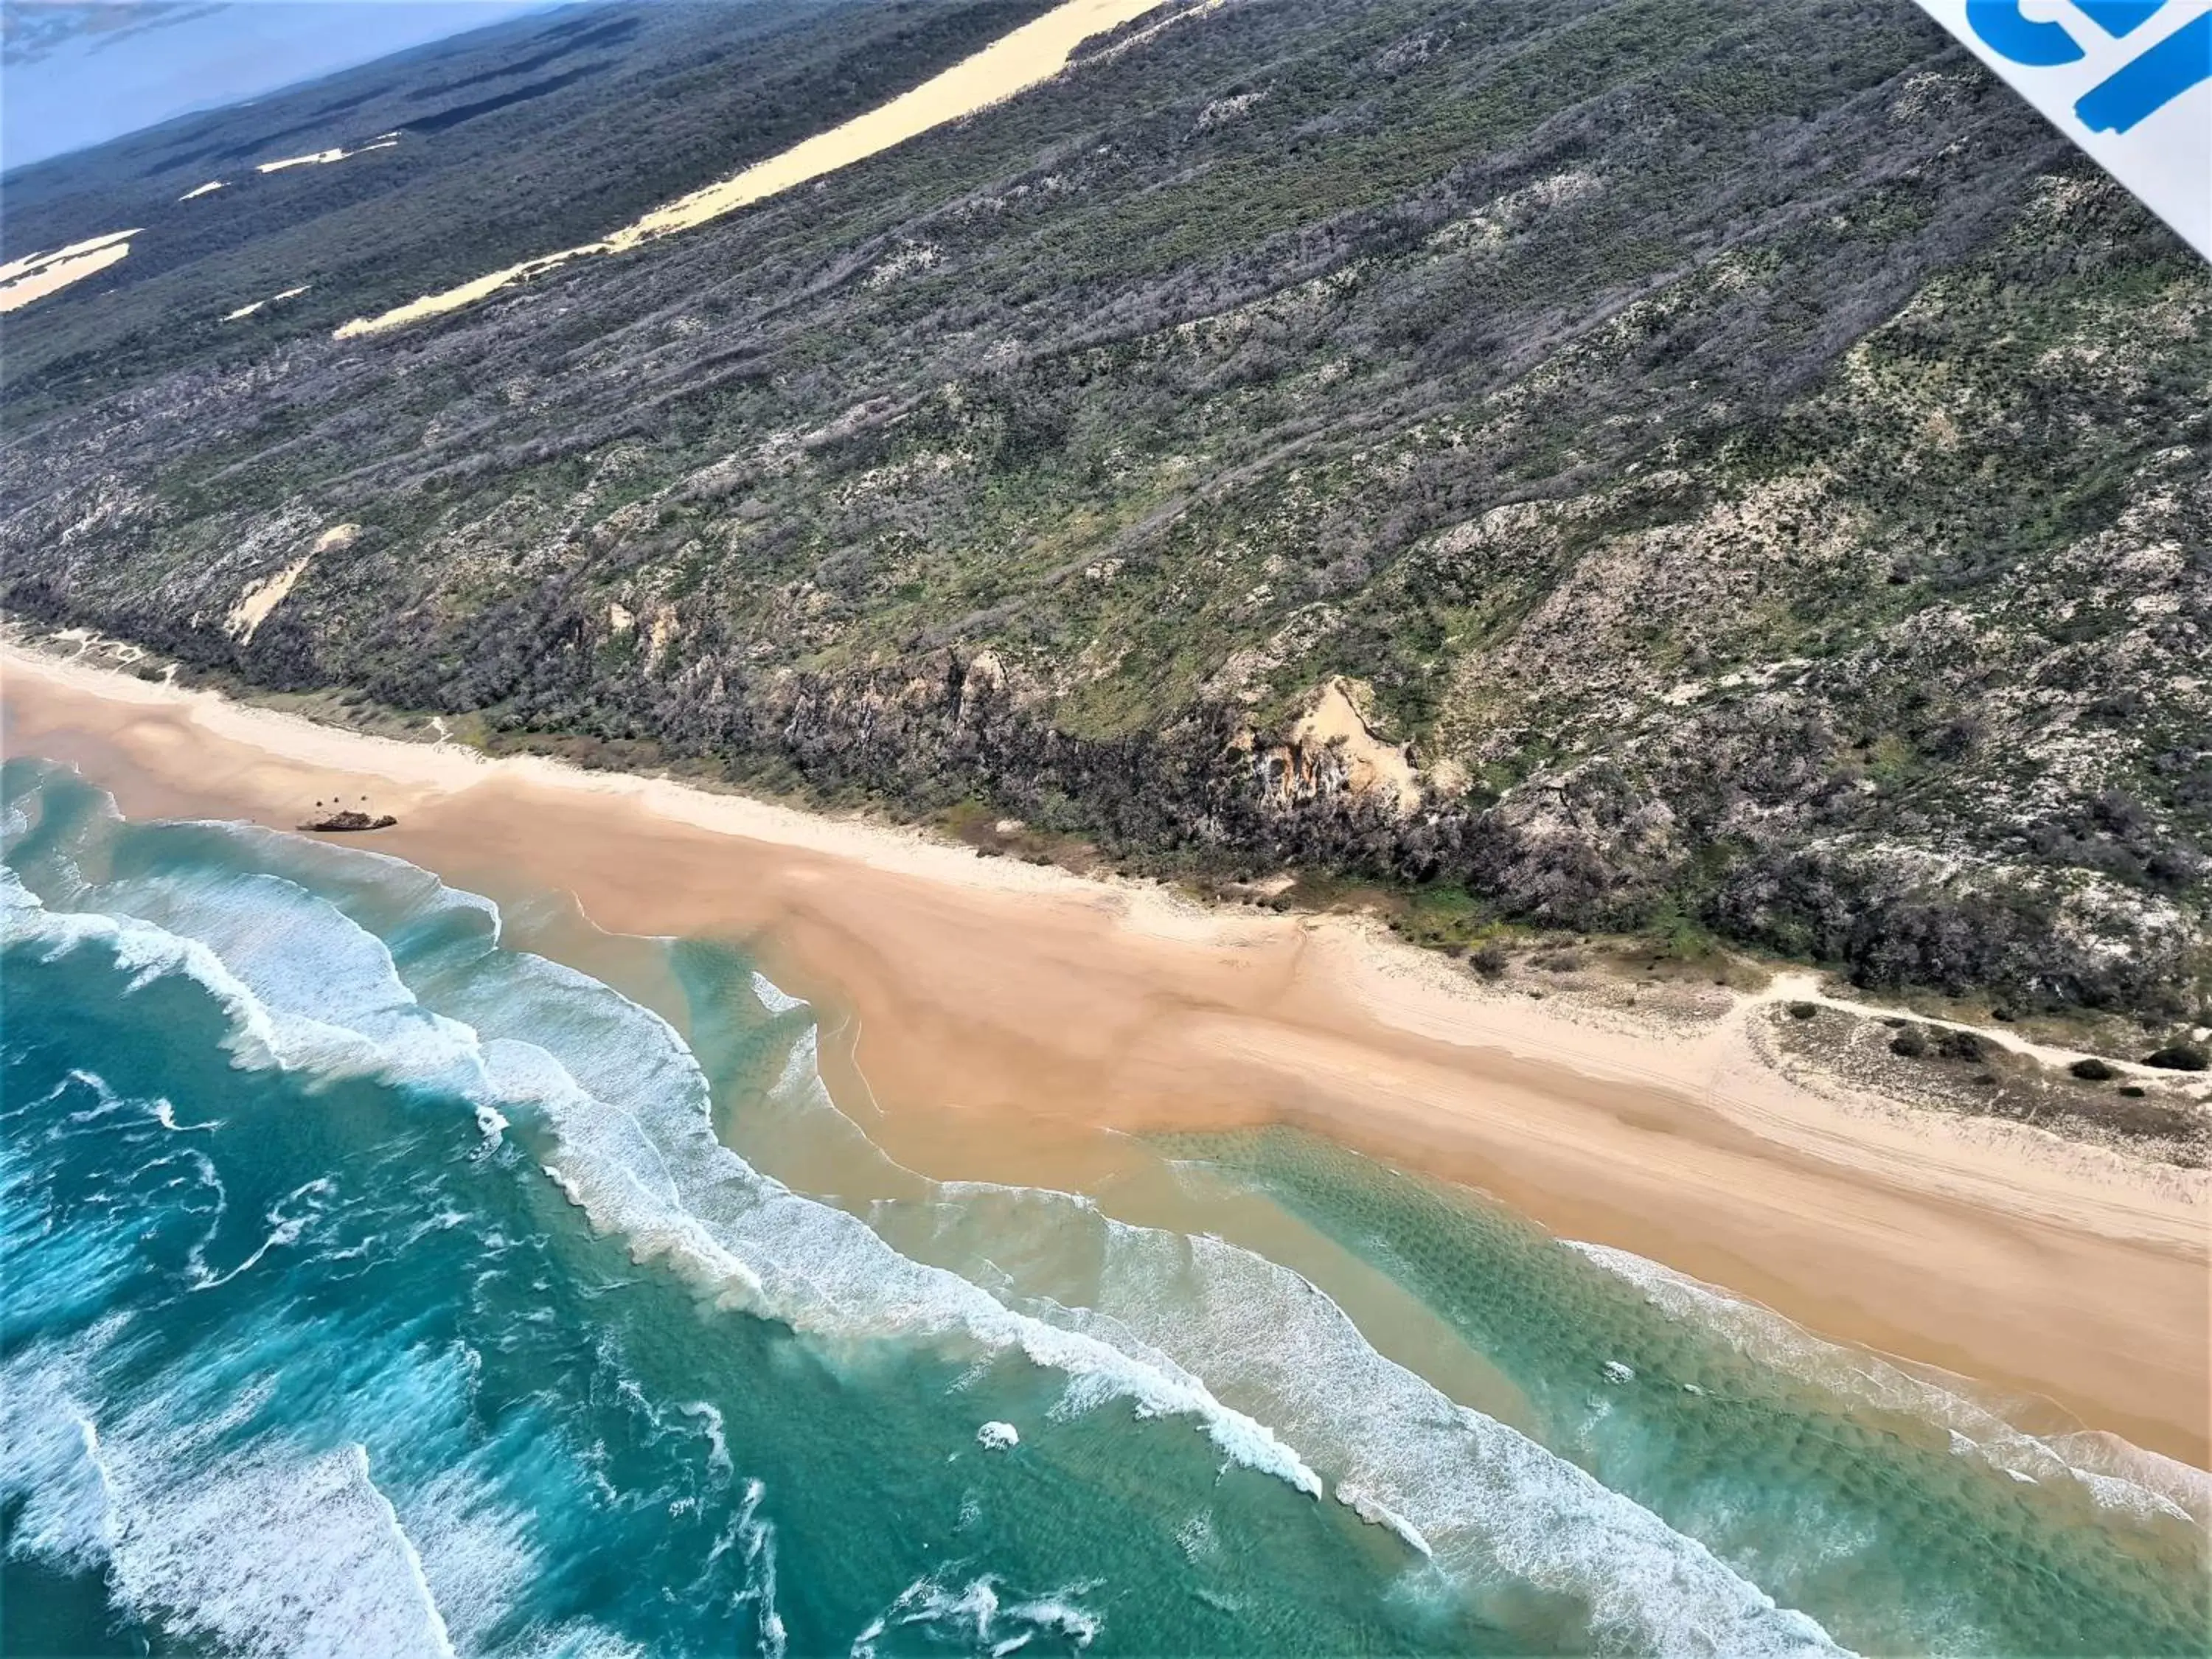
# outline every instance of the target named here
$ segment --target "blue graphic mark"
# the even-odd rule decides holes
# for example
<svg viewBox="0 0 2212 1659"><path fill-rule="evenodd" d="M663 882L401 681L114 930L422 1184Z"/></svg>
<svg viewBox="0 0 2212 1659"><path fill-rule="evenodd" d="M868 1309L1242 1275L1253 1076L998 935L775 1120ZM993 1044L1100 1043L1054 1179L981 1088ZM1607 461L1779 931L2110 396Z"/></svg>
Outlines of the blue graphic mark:
<svg viewBox="0 0 2212 1659"><path fill-rule="evenodd" d="M2075 113L2090 131L2124 132L2191 88L2212 78L2212 12L2201 15L2137 57L2087 94L2075 105Z"/></svg>
<svg viewBox="0 0 2212 1659"><path fill-rule="evenodd" d="M2108 34L2115 38L2124 37L2162 9L2168 0L2075 0L2075 6Z"/></svg>
<svg viewBox="0 0 2212 1659"><path fill-rule="evenodd" d="M2083 48L2063 26L2056 22L2031 20L2021 12L2021 0L1966 0L1966 20L1976 34L1996 52L2015 64L2037 67L2049 67L2075 62L2085 56Z"/></svg>

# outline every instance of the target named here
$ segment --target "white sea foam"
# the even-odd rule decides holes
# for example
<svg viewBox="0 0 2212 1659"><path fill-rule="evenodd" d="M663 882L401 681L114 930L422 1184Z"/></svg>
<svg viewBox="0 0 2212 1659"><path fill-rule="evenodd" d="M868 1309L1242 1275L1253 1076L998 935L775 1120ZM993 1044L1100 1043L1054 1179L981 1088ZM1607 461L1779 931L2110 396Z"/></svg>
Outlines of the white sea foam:
<svg viewBox="0 0 2212 1659"><path fill-rule="evenodd" d="M0 1376L0 1504L21 1501L9 1541L10 1553L46 1559L72 1571L93 1571L105 1563L112 1547L114 1508L94 1424L84 1407L66 1388L11 1365Z"/></svg>
<svg viewBox="0 0 2212 1659"><path fill-rule="evenodd" d="M125 918L11 904L6 918L54 953L98 939L143 981L181 973L207 988L231 1015L239 1060L384 1077L442 1089L507 1115L529 1109L556 1133L561 1148L548 1170L599 1228L627 1236L638 1259L663 1259L726 1303L830 1340L890 1340L1012 1350L1070 1378L1062 1407L1072 1412L1126 1398L1144 1415L1193 1417L1227 1455L1319 1497L1321 1480L1266 1426L1223 1407L1194 1379L1173 1366L1135 1358L1095 1338L1012 1311L959 1275L902 1258L854 1216L790 1192L721 1146L712 1131L706 1082L689 1049L666 1021L587 975L523 952L486 953L466 978L467 1012L487 1032L423 1006L399 976L387 946L328 901L281 877L260 875L137 882L96 896L129 907ZM243 1268L294 1237L313 1218L286 1216Z"/></svg>
<svg viewBox="0 0 2212 1659"><path fill-rule="evenodd" d="M387 1501L368 1477L366 1459L356 1445L299 1462L270 1453L216 1465L198 1482L179 1483L149 1460L131 1456L116 1483L124 1488L125 1534L114 1553L118 1576L133 1605L167 1609L178 1627L245 1649L301 1655L452 1654L443 1620L431 1599L418 1557Z"/></svg>
<svg viewBox="0 0 2212 1659"><path fill-rule="evenodd" d="M1506 1573L1588 1601L1599 1630L1656 1652L1712 1646L1739 1653L1822 1650L1829 1644L1814 1620L1784 1608L1656 1517L1504 1425L1462 1407L1372 1351L1334 1304L1288 1271L1214 1239L1188 1239L1106 1221L1083 1201L1045 1194L1114 1232L1097 1307L1006 1306L956 1273L920 1264L887 1247L857 1218L764 1178L714 1139L696 1062L666 1022L583 975L537 957L513 955L497 1003L455 1009L481 1030L487 1071L503 1097L532 1099L559 1137L562 1186L600 1226L628 1236L640 1257L664 1257L725 1300L825 1338L980 1342L986 1349L1012 1347L1070 1377L1057 1415L1125 1397L1146 1414L1191 1414L1231 1456L1319 1496L1322 1483L1291 1444L1328 1446L1355 1498L1471 1583ZM1218 1382L1245 1409L1224 1407L1209 1385ZM985 1188L948 1189L967 1203ZM541 1040L491 1035L503 1027Z"/></svg>
<svg viewBox="0 0 2212 1659"><path fill-rule="evenodd" d="M359 1016L378 1036L325 1016L345 1011L344 994L362 991L362 962L333 963L331 977L324 978L312 956L288 957L270 949L276 941L254 939L252 911L223 915L218 906L203 905L198 919L246 963L240 972L213 941L134 915L50 909L8 872L0 890L0 939L51 960L91 945L103 947L131 980L127 990L137 991L164 977L179 976L198 983L222 1009L234 1028L226 1043L238 1064L251 1067L307 1069L323 1075L442 1073L463 1054L454 1030L441 1029L423 1010L410 1022L406 996L369 1005ZM320 904L294 887L303 907Z"/></svg>
<svg viewBox="0 0 2212 1659"><path fill-rule="evenodd" d="M970 1651L1005 1656L1018 1651L1043 1634L1056 1635L1075 1650L1087 1649L1103 1626L1099 1616L1082 1607L1075 1598L1095 1586L1072 1587L1042 1596L1006 1600L1000 1593L1000 1578L987 1573L958 1586L950 1582L958 1572L957 1565L913 1583L863 1629L850 1647L851 1659L876 1659L878 1644L890 1631L917 1627L940 1639L957 1639Z"/></svg>
<svg viewBox="0 0 2212 1659"><path fill-rule="evenodd" d="M1194 1564L1209 1560L1219 1555L1220 1547L1218 1539L1211 1515L1202 1513L1191 1516L1176 1532L1176 1541L1187 1558Z"/></svg>
<svg viewBox="0 0 2212 1659"><path fill-rule="evenodd" d="M1734 1348L1759 1366L1817 1386L1843 1399L1929 1421L1947 1430L1953 1453L1977 1456L2019 1480L2068 1483L2102 1506L2204 1524L2212 1523L2212 1476L2102 1435L2068 1435L2043 1439L2027 1433L1986 1406L1906 1370L1870 1352L1829 1342L1767 1309L1631 1252L1584 1242L1565 1241L1570 1248L1643 1291L1654 1308Z"/></svg>
<svg viewBox="0 0 2212 1659"><path fill-rule="evenodd" d="M205 1238L192 1249L193 1289L204 1291L224 1285L257 1267L271 1249L294 1245L326 1212L333 1185L328 1178L318 1177L299 1187L270 1208L266 1217L271 1229L260 1244L234 1267L218 1273L207 1265L204 1250L220 1224L221 1211Z"/></svg>
<svg viewBox="0 0 2212 1659"><path fill-rule="evenodd" d="M82 1358L19 1354L0 1375L8 1432L0 1442L0 1492L27 1492L30 1528L19 1527L10 1548L82 1567L102 1561L128 1605L163 1613L173 1634L237 1650L344 1659L362 1653L450 1656L453 1650L416 1553L391 1505L369 1479L365 1455L358 1445L315 1457L269 1446L228 1456L216 1450L222 1423L184 1424L166 1399L122 1413L105 1435L94 1426Z"/></svg>
<svg viewBox="0 0 2212 1659"><path fill-rule="evenodd" d="M1335 1493L1338 1501L1349 1508L1366 1523L1382 1527L1394 1534L1425 1558L1433 1559L1434 1550L1414 1524L1356 1487L1340 1482Z"/></svg>
<svg viewBox="0 0 2212 1659"><path fill-rule="evenodd" d="M708 1439L709 1447L709 1468L727 1478L733 1471L726 1437L724 1419L720 1410L708 1401L685 1402L678 1408L685 1416L699 1422Z"/></svg>
<svg viewBox="0 0 2212 1659"><path fill-rule="evenodd" d="M454 1652L445 1620L439 1611L419 1553L400 1522L398 1514L387 1497L375 1486L370 1469L367 1446L356 1442L349 1448L358 1479L381 1512L383 1520L416 1586L437 1651L450 1656Z"/></svg>
<svg viewBox="0 0 2212 1659"><path fill-rule="evenodd" d="M1461 1405L1371 1347L1335 1303L1295 1272L1220 1239L1124 1224L1065 1194L969 1183L933 1206L878 1206L878 1220L911 1251L962 1265L988 1249L1005 1262L1008 1237L1066 1238L1090 1229L1096 1248L1054 1251L1049 1261L1093 1267L1031 1267L1016 1305L1187 1372L1299 1446L1334 1477L1340 1498L1364 1519L1388 1528L1477 1599L1504 1578L1583 1601L1604 1645L1646 1653L1809 1654L1835 1650L1814 1620L1778 1605L1691 1538L1510 1427Z"/></svg>
<svg viewBox="0 0 2212 1659"><path fill-rule="evenodd" d="M471 977L478 999L467 1012L487 1033L481 1048L493 1083L509 1098L531 1097L559 1138L564 1188L601 1229L626 1236L640 1260L659 1258L711 1289L721 1301L830 1340L890 1340L1018 1350L1036 1364L1068 1375L1062 1406L1072 1412L1126 1398L1143 1414L1192 1416L1227 1455L1319 1497L1322 1482L1269 1429L1222 1405L1187 1373L1132 1357L1102 1341L1011 1310L961 1276L900 1256L855 1216L799 1195L762 1175L714 1138L705 1080L688 1048L666 1021L586 975L544 959L517 952L505 958L504 983L489 963ZM505 1026L532 1032L547 1045L488 1033Z"/></svg>
<svg viewBox="0 0 2212 1659"><path fill-rule="evenodd" d="M387 922L402 918L417 923L445 913L465 913L484 927L488 944L499 943L503 921L497 903L487 896L447 884L434 874L403 859L354 843L343 844L313 840L239 821L203 819L171 821L164 827L203 832L228 850L231 860L254 866L318 890L368 932L381 933Z"/></svg>
<svg viewBox="0 0 2212 1659"><path fill-rule="evenodd" d="M977 1443L986 1450L997 1451L1010 1449L1019 1444L1019 1433L1013 1424L995 1420L984 1423L976 1432Z"/></svg>
<svg viewBox="0 0 2212 1659"><path fill-rule="evenodd" d="M10 1547L77 1567L104 1565L121 1601L185 1639L225 1651L319 1655L443 1655L477 1649L542 1571L525 1535L531 1519L500 1504L474 1468L467 1443L469 1368L460 1352L410 1350L374 1367L351 1366L337 1426L406 1425L410 1443L436 1471L396 1504L370 1476L369 1453L357 1439L328 1450L295 1444L275 1423L276 1372L289 1368L288 1347L323 1348L323 1334L283 1318L260 1324L240 1340L268 1367L259 1381L240 1388L240 1352L228 1344L191 1350L152 1377L144 1373L137 1316L112 1313L65 1342L33 1341L0 1365L0 1504L28 1492L23 1516L43 1524L15 1528Z"/></svg>
<svg viewBox="0 0 2212 1659"><path fill-rule="evenodd" d="M213 1132L222 1128L222 1120L182 1124L175 1119L173 1103L165 1098L158 1098L153 1103L153 1109L157 1121L166 1129L174 1133Z"/></svg>
<svg viewBox="0 0 2212 1659"><path fill-rule="evenodd" d="M789 995L758 971L751 973L751 983L755 996L765 1010L773 1016L810 1006L804 1000Z"/></svg>
<svg viewBox="0 0 2212 1659"><path fill-rule="evenodd" d="M775 1540L774 1528L758 1514L765 1492L761 1481L748 1480L744 1499L732 1526L742 1553L745 1567L745 1587L738 1598L740 1603L750 1603L756 1612L757 1648L763 1659L783 1659L788 1636L777 1607Z"/></svg>

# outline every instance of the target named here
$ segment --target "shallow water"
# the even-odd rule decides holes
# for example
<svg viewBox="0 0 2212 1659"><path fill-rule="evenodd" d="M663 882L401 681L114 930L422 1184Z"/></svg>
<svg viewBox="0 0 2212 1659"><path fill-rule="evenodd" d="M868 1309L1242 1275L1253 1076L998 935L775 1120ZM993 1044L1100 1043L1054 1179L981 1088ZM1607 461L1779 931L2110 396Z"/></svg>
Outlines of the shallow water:
<svg viewBox="0 0 2212 1659"><path fill-rule="evenodd" d="M499 907L392 859L230 824L126 823L74 773L21 759L4 767L8 898L0 1107L2 1650L28 1652L514 1653L1615 1652L2185 1652L2206 1647L2205 1533L2186 1471L2087 1442L2032 1440L1987 1408L1637 1261L1557 1242L1492 1205L1283 1131L1133 1146L1123 1175L1091 1194L927 1178L886 1157L819 1084L815 1017L720 942L608 938L551 897Z"/></svg>

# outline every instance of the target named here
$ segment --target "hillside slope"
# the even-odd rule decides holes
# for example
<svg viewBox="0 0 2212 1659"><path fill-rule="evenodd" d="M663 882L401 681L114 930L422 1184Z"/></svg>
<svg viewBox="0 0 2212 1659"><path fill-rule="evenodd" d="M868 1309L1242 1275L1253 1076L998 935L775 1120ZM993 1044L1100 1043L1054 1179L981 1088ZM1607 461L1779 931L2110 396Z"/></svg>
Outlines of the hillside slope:
<svg viewBox="0 0 2212 1659"><path fill-rule="evenodd" d="M486 730L606 740L618 755L931 811L968 799L1163 864L1241 873L1289 863L1417 882L1454 914L1580 928L1700 928L1847 967L1859 981L2203 1017L2212 793L2212 283L2204 267L1903 0L1231 0L1120 31L1052 85L719 224L563 272L425 327L338 343L328 323L475 272L410 254L246 343L156 322L207 270L64 293L10 318L0 599L22 614L100 627L266 687L354 686L395 707L479 714ZM562 241L509 211L465 250L486 270ZM884 7L800 16L778 52L808 63ZM590 88L602 125L656 83L635 58L623 95ZM389 197L402 250L443 242ZM942 43L878 76L909 85L944 58ZM701 98L759 97L738 62ZM584 82L524 106L553 121ZM466 197L455 174L424 215Z"/></svg>

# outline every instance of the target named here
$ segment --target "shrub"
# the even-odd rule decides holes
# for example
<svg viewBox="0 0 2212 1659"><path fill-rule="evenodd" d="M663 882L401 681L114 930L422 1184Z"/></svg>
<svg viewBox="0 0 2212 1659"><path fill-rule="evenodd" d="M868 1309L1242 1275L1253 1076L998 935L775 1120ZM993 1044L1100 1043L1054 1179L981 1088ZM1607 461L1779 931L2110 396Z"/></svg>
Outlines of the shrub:
<svg viewBox="0 0 2212 1659"><path fill-rule="evenodd" d="M1502 945L1493 940L1482 945L1469 953L1468 961L1474 971L1486 979L1494 979L1504 974L1510 963L1510 954Z"/></svg>
<svg viewBox="0 0 2212 1659"><path fill-rule="evenodd" d="M1809 1020L1814 1018L1819 1011L1816 1005L1802 1001L1796 1001L1789 1004L1788 1012L1791 1018L1801 1020Z"/></svg>
<svg viewBox="0 0 2212 1659"><path fill-rule="evenodd" d="M1979 1036L1971 1032L1957 1030L1946 1030L1939 1039L1940 1051L1944 1057L1972 1063L1981 1061L1984 1056L1984 1046Z"/></svg>
<svg viewBox="0 0 2212 1659"><path fill-rule="evenodd" d="M2118 1091L2122 1097L2136 1099L2146 1097L2147 1091L2141 1085L2124 1085Z"/></svg>
<svg viewBox="0 0 2212 1659"><path fill-rule="evenodd" d="M1917 1059L1926 1054L1928 1045L1924 1036L1918 1029L1906 1028L1893 1038L1888 1046L1892 1053L1903 1058Z"/></svg>
<svg viewBox="0 0 2212 1659"><path fill-rule="evenodd" d="M2072 1063L2069 1069L2071 1075L2079 1079L2089 1082L2102 1082L2109 1080L2116 1075L2114 1068L2104 1060L2094 1057L2085 1057Z"/></svg>
<svg viewBox="0 0 2212 1659"><path fill-rule="evenodd" d="M2212 1063L2212 1058L2203 1047L2187 1042L2175 1042L2161 1047L2147 1056L2144 1064L2160 1068L2185 1072L2204 1072Z"/></svg>

